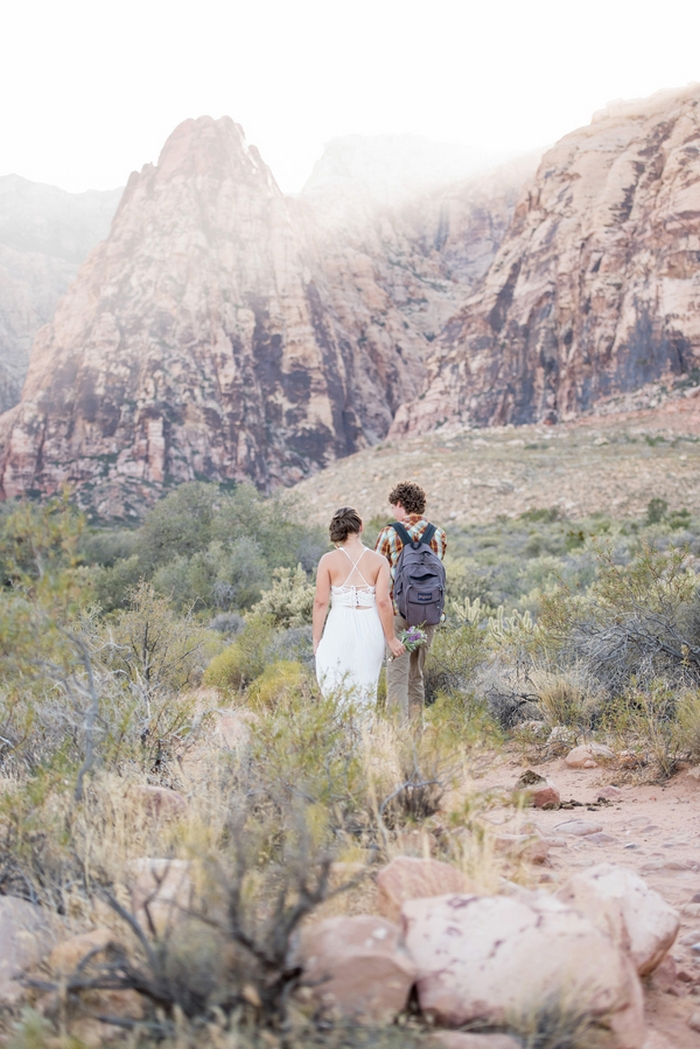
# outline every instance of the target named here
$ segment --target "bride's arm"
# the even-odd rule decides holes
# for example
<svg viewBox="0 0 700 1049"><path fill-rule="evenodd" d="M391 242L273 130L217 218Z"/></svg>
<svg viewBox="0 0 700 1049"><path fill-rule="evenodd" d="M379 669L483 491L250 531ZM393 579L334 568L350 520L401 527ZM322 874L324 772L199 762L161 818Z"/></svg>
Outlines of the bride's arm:
<svg viewBox="0 0 700 1049"><path fill-rule="evenodd" d="M386 558L382 557L382 564L375 584L377 608L380 620L388 647L395 658L401 655L406 651L404 645L395 637L393 605L390 594L390 573L389 564Z"/></svg>
<svg viewBox="0 0 700 1049"><path fill-rule="evenodd" d="M331 580L329 567L326 559L328 555L324 555L319 563L317 571L316 586L313 608L313 649L315 655L321 639L330 599Z"/></svg>

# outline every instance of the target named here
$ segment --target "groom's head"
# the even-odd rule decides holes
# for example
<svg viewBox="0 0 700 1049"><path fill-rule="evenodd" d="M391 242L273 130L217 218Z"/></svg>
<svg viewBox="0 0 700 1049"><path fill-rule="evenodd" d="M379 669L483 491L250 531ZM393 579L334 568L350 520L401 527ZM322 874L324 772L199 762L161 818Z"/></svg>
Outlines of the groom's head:
<svg viewBox="0 0 700 1049"><path fill-rule="evenodd" d="M426 496L425 492L421 486L414 482L408 481L401 481L392 490L389 495L389 502L392 507L401 506L407 514L423 514L426 506Z"/></svg>

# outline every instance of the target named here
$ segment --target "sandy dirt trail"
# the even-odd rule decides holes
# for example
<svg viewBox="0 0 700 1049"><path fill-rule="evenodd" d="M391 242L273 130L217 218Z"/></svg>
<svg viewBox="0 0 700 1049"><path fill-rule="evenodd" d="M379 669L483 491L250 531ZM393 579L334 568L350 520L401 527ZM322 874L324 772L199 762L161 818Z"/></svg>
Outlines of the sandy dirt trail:
<svg viewBox="0 0 700 1049"><path fill-rule="evenodd" d="M679 974L669 988L664 990L654 978L644 981L647 1019L650 1029L663 1034L675 1049L700 1049L700 1035L687 1025L692 1014L700 1011L700 946L696 952L692 945L700 945L700 784L686 769L662 785L627 783L615 776L610 768L571 769L562 758L542 765L524 764L521 759L500 760L484 775L471 783L471 790L512 791L520 774L528 767L551 781L559 789L563 803L573 800L581 804L575 808L546 811L527 809L522 814L509 807L490 809L484 818L493 825L495 833L518 831L524 820L533 825L549 844L550 866L541 867L542 888L555 892L575 871L609 861L636 872L681 913L682 925L671 953ZM572 820L582 820L596 828L580 838L562 832L561 825ZM620 797L609 803L599 803L600 789L612 783L620 787Z"/></svg>

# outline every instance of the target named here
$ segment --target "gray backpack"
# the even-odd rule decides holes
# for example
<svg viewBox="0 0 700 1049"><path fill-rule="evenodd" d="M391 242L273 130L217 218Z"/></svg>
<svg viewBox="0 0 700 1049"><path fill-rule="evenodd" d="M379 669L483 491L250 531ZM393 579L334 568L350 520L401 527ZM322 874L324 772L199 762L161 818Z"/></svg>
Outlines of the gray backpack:
<svg viewBox="0 0 700 1049"><path fill-rule="evenodd" d="M444 608L446 576L445 568L439 557L434 553L429 544L437 529L430 523L420 538L414 541L401 523L395 521L392 526L404 544L395 567L394 580L394 599L398 610L409 626L436 625L442 620Z"/></svg>

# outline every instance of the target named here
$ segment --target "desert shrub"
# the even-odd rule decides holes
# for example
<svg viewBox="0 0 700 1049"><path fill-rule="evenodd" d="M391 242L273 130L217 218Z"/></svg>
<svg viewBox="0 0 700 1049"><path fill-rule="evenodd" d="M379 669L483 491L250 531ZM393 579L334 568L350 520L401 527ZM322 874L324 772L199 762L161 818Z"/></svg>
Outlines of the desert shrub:
<svg viewBox="0 0 700 1049"><path fill-rule="evenodd" d="M145 574L149 575L159 566L179 557L188 557L207 547L212 535L212 524L218 492L217 486L199 482L189 482L179 486L161 500L148 512L138 533L137 550Z"/></svg>
<svg viewBox="0 0 700 1049"><path fill-rule="evenodd" d="M128 559L135 554L138 537L138 531L133 528L111 527L94 527L85 530L82 534L78 546L79 556L83 562L92 565L106 567L112 567L117 561Z"/></svg>
<svg viewBox="0 0 700 1049"><path fill-rule="evenodd" d="M593 726L601 698L594 683L589 680L584 670L574 667L568 670L556 670L535 667L529 674L537 704L545 721L552 727L559 726L568 726L580 729L589 729Z"/></svg>
<svg viewBox="0 0 700 1049"><path fill-rule="evenodd" d="M660 678L641 688L632 682L627 690L616 695L605 708L602 724L608 732L616 736L621 746L637 757L638 764L649 766L650 774L660 780L667 779L675 770L681 751L681 740L676 719L677 709L676 691Z"/></svg>
<svg viewBox="0 0 700 1049"><path fill-rule="evenodd" d="M133 554L123 559L118 559L112 564L108 566L97 565L91 569L89 577L94 595L95 602L105 614L128 605L129 594L138 584L143 577L143 567L137 554Z"/></svg>
<svg viewBox="0 0 700 1049"><path fill-rule="evenodd" d="M210 629L215 630L220 633L229 637L234 636L242 631L245 625L245 620L243 616L236 612L225 612L220 613L213 617L209 624Z"/></svg>
<svg viewBox="0 0 700 1049"><path fill-rule="evenodd" d="M453 600L448 603L448 620L436 630L426 661L425 672L426 702L432 702L440 691L455 692L467 690L474 671L486 655L485 612L479 599L472 601L466 598L461 602Z"/></svg>
<svg viewBox="0 0 700 1049"><path fill-rule="evenodd" d="M668 509L668 505L667 501L661 498L655 497L648 502L645 523L647 526L660 523L666 516Z"/></svg>
<svg viewBox="0 0 700 1049"><path fill-rule="evenodd" d="M283 567L275 569L273 573L274 581L270 590L264 592L254 609L256 613L270 616L276 626L291 627L300 627L309 623L313 612L314 586L310 584L300 563L295 570Z"/></svg>
<svg viewBox="0 0 700 1049"><path fill-rule="evenodd" d="M658 551L643 543L628 564L617 564L608 550L601 550L598 578L585 597L561 592L550 598L543 598L541 625L553 640L561 643L563 656L582 665L612 695L623 694L633 680L642 688L651 681L662 678L680 687L700 680L700 606L696 574L690 565L687 553L680 550Z"/></svg>
<svg viewBox="0 0 700 1049"><path fill-rule="evenodd" d="M178 617L165 599L158 594L150 583L142 582L130 592L130 608L115 614L105 631L110 643L110 665L124 674L132 683L149 692L161 689L173 691L184 689L198 683L215 650L221 645L217 634L197 625L193 620Z"/></svg>
<svg viewBox="0 0 700 1049"><path fill-rule="evenodd" d="M678 696L676 710L678 747L681 753L695 762L700 762L700 693L696 690L685 690Z"/></svg>
<svg viewBox="0 0 700 1049"><path fill-rule="evenodd" d="M267 649L267 657L270 661L289 660L310 666L314 665L312 630L311 623L307 625L278 630L274 634Z"/></svg>
<svg viewBox="0 0 700 1049"><path fill-rule="evenodd" d="M263 671L254 681L247 692L253 706L269 708L275 705L292 689L298 689L303 679L303 668L300 663L286 660L280 660L267 665Z"/></svg>
<svg viewBox="0 0 700 1049"><path fill-rule="evenodd" d="M440 751L448 752L450 748L492 747L497 748L503 743L503 736L498 722L491 713L486 696L472 689L467 691L449 692L439 690L434 701L426 711L425 718L427 735L432 734Z"/></svg>
<svg viewBox="0 0 700 1049"><path fill-rule="evenodd" d="M248 618L244 628L236 637L235 641L212 659L204 672L203 683L229 691L236 691L255 680L263 671L268 661L268 650L275 632L273 617L262 615L255 615Z"/></svg>

